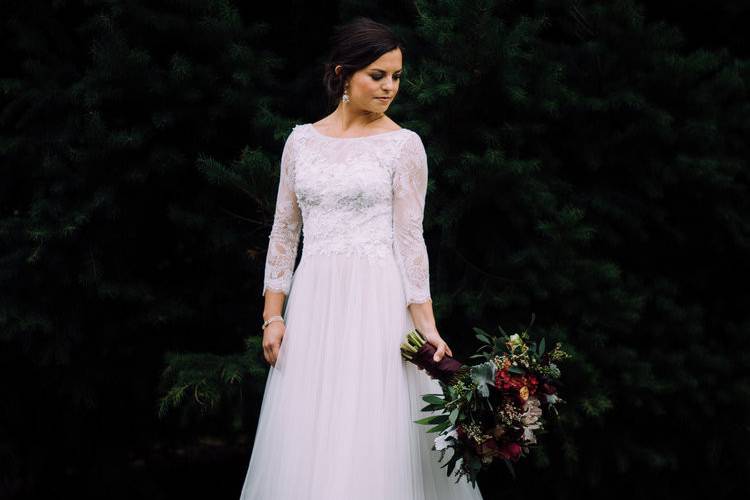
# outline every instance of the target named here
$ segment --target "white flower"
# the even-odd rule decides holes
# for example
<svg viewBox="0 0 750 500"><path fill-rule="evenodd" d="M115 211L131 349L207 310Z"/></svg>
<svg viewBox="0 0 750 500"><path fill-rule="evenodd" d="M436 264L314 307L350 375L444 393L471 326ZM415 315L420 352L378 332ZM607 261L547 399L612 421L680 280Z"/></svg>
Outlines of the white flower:
<svg viewBox="0 0 750 500"><path fill-rule="evenodd" d="M524 426L534 429L540 427L539 419L542 415L541 404L537 397L529 397L526 403L524 412L521 416L521 421Z"/></svg>
<svg viewBox="0 0 750 500"><path fill-rule="evenodd" d="M537 442L534 433L532 429L528 428L524 428L524 431L522 439L526 442L530 444L533 444Z"/></svg>
<svg viewBox="0 0 750 500"><path fill-rule="evenodd" d="M457 438L457 432L455 428L456 427L452 427L435 437L435 448L439 451L447 448L449 444L448 439L450 437Z"/></svg>
<svg viewBox="0 0 750 500"><path fill-rule="evenodd" d="M533 430L541 428L540 418L542 414L541 405L540 401L535 397L530 397L526 403L525 410L520 419L524 429L523 440L524 440L530 443L536 443L536 439Z"/></svg>

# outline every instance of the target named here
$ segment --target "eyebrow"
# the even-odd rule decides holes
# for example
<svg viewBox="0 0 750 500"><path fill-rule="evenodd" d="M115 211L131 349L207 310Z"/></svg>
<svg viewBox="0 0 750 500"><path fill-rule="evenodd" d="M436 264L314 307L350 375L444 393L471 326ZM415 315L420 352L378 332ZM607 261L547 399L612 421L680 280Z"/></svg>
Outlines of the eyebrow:
<svg viewBox="0 0 750 500"><path fill-rule="evenodd" d="M378 68L370 68L373 70L384 72L386 72L385 70ZM394 73L401 72L402 72L403 68L394 71Z"/></svg>

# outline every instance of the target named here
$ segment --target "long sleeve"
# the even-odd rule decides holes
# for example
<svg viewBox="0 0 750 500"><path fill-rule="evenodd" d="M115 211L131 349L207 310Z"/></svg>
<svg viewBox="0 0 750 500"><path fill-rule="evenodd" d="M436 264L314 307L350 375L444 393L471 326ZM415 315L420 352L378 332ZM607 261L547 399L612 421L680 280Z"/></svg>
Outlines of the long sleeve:
<svg viewBox="0 0 750 500"><path fill-rule="evenodd" d="M282 154L279 180L274 219L269 238L269 242L265 265L263 291L263 297L267 290L283 293L289 295L301 231L302 221L301 213L294 189L295 168L294 129L286 139Z"/></svg>
<svg viewBox="0 0 750 500"><path fill-rule="evenodd" d="M393 180L393 236L394 252L404 286L407 306L412 303L424 303L431 300L429 280L429 263L427 251L423 236L423 220L428 177L427 157L421 138L415 132L406 141L394 169Z"/></svg>

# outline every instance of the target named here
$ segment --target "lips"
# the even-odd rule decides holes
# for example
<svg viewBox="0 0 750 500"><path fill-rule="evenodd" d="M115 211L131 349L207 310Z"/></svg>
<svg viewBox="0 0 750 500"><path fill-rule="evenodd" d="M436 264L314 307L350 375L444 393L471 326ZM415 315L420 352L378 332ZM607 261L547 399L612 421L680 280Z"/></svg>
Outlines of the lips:
<svg viewBox="0 0 750 500"><path fill-rule="evenodd" d="M390 97L377 97L375 98L381 100L385 101L390 100Z"/></svg>

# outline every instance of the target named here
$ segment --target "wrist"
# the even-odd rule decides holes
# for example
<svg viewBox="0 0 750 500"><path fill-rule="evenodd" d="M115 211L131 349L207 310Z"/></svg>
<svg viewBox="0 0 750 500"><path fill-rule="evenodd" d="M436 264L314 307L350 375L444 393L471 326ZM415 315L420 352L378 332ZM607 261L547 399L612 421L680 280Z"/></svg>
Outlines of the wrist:
<svg viewBox="0 0 750 500"><path fill-rule="evenodd" d="M265 321L275 316L281 316L281 312L274 311L270 311L268 312L264 311L262 315L263 320Z"/></svg>
<svg viewBox="0 0 750 500"><path fill-rule="evenodd" d="M435 325L428 325L424 326L416 325L416 328L419 332L420 333L425 336L431 336L435 335L439 336L439 333Z"/></svg>
<svg viewBox="0 0 750 500"><path fill-rule="evenodd" d="M285 322L284 318L280 315L275 315L264 321L261 327L262 330L265 330L267 326L274 322L278 322L285 323Z"/></svg>

